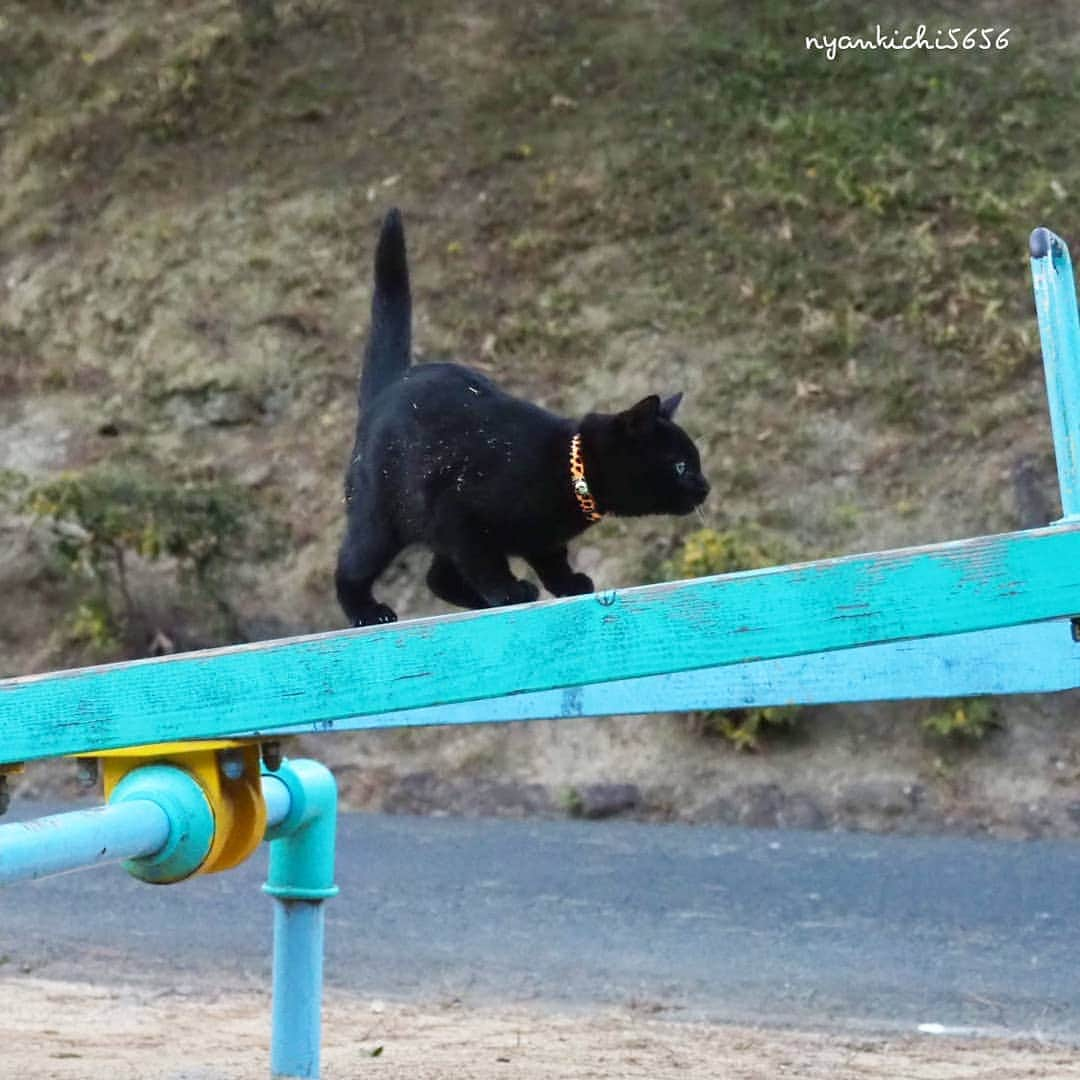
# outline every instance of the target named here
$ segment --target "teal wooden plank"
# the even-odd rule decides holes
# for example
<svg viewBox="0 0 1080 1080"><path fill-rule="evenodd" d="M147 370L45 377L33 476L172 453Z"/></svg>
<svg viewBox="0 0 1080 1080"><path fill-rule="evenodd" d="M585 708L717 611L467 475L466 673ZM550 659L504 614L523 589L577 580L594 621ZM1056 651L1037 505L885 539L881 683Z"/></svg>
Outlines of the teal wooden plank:
<svg viewBox="0 0 1080 1080"><path fill-rule="evenodd" d="M267 731L299 723L332 723L342 718L539 690L630 678L1052 619L1080 612L1080 524L920 547L466 614L0 682L0 761L22 760L168 740L206 737L242 729Z"/></svg>
<svg viewBox="0 0 1080 1080"><path fill-rule="evenodd" d="M881 644L601 683L341 719L332 724L335 731L460 724L756 707L1059 692L1080 687L1080 643L1074 640L1070 619ZM326 730L326 724L315 723L291 727L283 733L300 734Z"/></svg>

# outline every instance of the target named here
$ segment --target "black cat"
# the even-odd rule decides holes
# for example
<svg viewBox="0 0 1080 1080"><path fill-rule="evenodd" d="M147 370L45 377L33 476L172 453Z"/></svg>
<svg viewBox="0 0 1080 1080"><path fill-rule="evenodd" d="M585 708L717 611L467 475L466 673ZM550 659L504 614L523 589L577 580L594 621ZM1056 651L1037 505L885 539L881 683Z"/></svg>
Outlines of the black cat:
<svg viewBox="0 0 1080 1080"><path fill-rule="evenodd" d="M655 394L618 414L589 413L579 424L504 393L486 376L454 363L411 364L411 302L404 233L398 210L386 216L377 245L371 327L360 381L358 426L353 456L346 477L347 529L337 562L336 587L341 606L353 626L395 621L395 612L372 598L371 586L392 559L408 544L423 543L435 553L426 581L434 594L459 607L480 608L536 600L537 586L511 575L507 555L523 556L552 594L562 596L593 592L593 581L568 565L566 544L606 513L628 516L663 513L686 514L698 507L709 491L693 441L672 420L682 394L661 401Z"/></svg>

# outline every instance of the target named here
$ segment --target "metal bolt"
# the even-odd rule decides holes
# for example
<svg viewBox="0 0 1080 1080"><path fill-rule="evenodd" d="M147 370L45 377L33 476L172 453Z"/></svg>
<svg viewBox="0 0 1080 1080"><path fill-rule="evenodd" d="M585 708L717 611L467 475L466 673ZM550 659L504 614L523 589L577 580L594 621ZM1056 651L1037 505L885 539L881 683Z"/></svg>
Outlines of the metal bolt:
<svg viewBox="0 0 1080 1080"><path fill-rule="evenodd" d="M242 752L238 749L226 749L219 752L219 762L222 774L229 780L238 780L244 775L245 765Z"/></svg>
<svg viewBox="0 0 1080 1080"><path fill-rule="evenodd" d="M281 743L276 741L266 741L261 744L261 754L263 763L269 772L275 772L280 769L283 759Z"/></svg>
<svg viewBox="0 0 1080 1080"><path fill-rule="evenodd" d="M98 760L94 758L77 758L76 763L76 777L78 785L83 789L87 789L96 785L98 778Z"/></svg>

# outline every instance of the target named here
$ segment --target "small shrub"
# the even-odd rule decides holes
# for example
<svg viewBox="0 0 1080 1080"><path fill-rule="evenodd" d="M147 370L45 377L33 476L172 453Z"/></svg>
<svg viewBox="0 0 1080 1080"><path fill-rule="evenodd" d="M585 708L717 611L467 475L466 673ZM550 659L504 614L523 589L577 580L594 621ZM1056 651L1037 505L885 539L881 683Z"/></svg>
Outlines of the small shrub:
<svg viewBox="0 0 1080 1080"><path fill-rule="evenodd" d="M21 507L48 524L64 574L78 584L76 606L69 623L72 639L102 648L118 643L138 607L128 582L133 559L149 561L172 560L179 584L197 599L211 603L231 638L237 636L237 617L227 595L232 573L240 565L267 560L282 551L287 532L262 511L247 491L222 481L190 478L171 481L141 468L103 466L61 475L21 491Z"/></svg>
<svg viewBox="0 0 1080 1080"><path fill-rule="evenodd" d="M991 699L985 698L947 700L922 720L921 728L935 738L954 742L971 743L980 741L1002 726L999 712Z"/></svg>
<svg viewBox="0 0 1080 1080"><path fill-rule="evenodd" d="M737 750L744 751L759 751L762 747L762 738L770 734L778 734L792 730L801 714L801 707L793 706L772 706L725 711L700 712L691 714L691 730L698 735L708 738L723 737Z"/></svg>
<svg viewBox="0 0 1080 1080"><path fill-rule="evenodd" d="M114 614L102 597L93 597L78 603L69 619L67 630L69 640L73 643L86 645L101 653L114 649L119 643L119 628Z"/></svg>
<svg viewBox="0 0 1080 1080"><path fill-rule="evenodd" d="M756 529L744 528L722 531L706 528L695 531L686 538L682 551L665 567L670 578L690 578L728 573L740 570L758 569L783 563L791 557L786 545L778 538Z"/></svg>

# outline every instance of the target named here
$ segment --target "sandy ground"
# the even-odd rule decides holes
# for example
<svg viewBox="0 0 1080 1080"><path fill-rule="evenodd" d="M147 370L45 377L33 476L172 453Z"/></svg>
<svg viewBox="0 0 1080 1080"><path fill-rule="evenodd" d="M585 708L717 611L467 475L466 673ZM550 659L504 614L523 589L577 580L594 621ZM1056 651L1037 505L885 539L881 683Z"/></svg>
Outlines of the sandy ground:
<svg viewBox="0 0 1080 1080"><path fill-rule="evenodd" d="M913 1080L1016 1080L1023 1077L1080 1078L1080 1053L1059 1045L987 1039L959 1040L928 1036L869 1037L818 1034L687 1023L662 1019L632 1009L561 1016L538 1008L475 1008L455 1002L421 1006L375 1001L331 992L325 1007L323 1070L324 1078L378 1077L383 1080L450 1080L666 1078L732 1080L784 1077L837 1080L873 1077ZM141 1080L261 1080L268 1075L269 998L262 989L218 994L190 988L162 991L9 976L0 980L0 1075L11 1078Z"/></svg>

